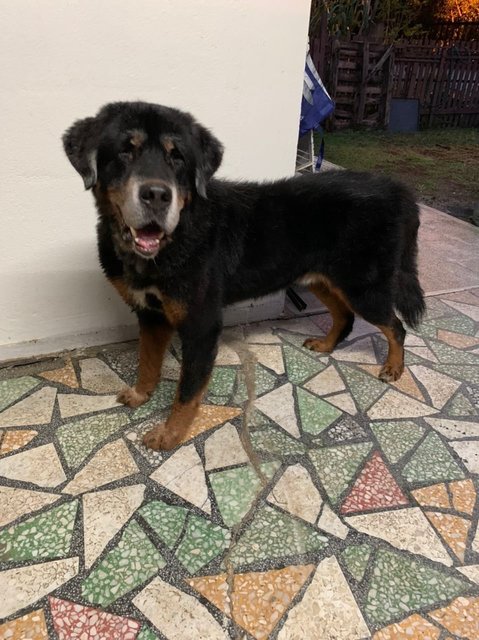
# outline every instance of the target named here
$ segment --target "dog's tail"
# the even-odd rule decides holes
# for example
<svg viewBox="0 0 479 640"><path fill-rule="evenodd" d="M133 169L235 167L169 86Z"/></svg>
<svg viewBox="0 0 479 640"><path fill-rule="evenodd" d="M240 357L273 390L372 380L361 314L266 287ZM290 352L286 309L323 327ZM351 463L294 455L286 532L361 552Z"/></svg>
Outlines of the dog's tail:
<svg viewBox="0 0 479 640"><path fill-rule="evenodd" d="M403 206L407 206L408 211L403 213L407 223L403 244L402 254L400 259L395 306L400 313L407 324L413 328L417 327L421 320L425 312L426 308L423 291L418 280L417 261L417 239L419 224L419 210L417 205L408 193L409 197L403 202Z"/></svg>

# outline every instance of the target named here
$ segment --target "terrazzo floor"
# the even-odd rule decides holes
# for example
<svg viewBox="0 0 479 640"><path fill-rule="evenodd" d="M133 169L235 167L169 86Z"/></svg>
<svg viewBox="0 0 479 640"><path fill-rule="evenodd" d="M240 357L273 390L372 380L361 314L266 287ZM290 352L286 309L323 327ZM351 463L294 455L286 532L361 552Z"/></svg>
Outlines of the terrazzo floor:
<svg viewBox="0 0 479 640"><path fill-rule="evenodd" d="M314 354L300 347L306 336L325 334L330 323L328 315L258 324L226 331L208 392L189 438L172 453L154 453L141 446L141 434L167 413L179 374L178 346L175 342L164 364L164 378L150 402L134 411L116 403L115 392L135 379L136 351L134 343L70 354L31 365L0 369L0 639L119 640L190 639L373 640L479 638L479 288L428 298L428 316L418 332L409 332L406 341L406 371L399 382L387 386L376 377L386 349L383 337L364 321L356 321L354 332L331 357ZM245 422L245 368L256 378L256 405Z"/></svg>

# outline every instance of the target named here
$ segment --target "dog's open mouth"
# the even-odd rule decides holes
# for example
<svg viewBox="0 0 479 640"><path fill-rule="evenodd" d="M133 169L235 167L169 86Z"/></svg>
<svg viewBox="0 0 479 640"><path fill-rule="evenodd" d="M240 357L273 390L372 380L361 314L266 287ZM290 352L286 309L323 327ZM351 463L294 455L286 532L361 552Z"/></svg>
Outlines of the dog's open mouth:
<svg viewBox="0 0 479 640"><path fill-rule="evenodd" d="M132 227L129 227L131 233L133 237L135 248L140 254L147 256L155 255L161 247L166 243L167 237L164 231L154 222L153 222L143 227L136 229Z"/></svg>

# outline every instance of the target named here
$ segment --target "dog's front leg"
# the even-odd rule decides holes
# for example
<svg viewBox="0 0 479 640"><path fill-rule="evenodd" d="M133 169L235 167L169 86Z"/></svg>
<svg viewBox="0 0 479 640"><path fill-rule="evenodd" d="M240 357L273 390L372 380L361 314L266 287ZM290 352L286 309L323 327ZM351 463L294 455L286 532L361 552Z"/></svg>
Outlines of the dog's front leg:
<svg viewBox="0 0 479 640"><path fill-rule="evenodd" d="M182 367L181 376L174 403L166 423L156 426L144 436L143 442L147 447L157 450L170 450L186 439L189 429L197 413L204 392L208 384L217 352L218 338L221 331L221 322L217 321L205 323L203 318L200 325L189 323L179 331L182 342Z"/></svg>
<svg viewBox="0 0 479 640"><path fill-rule="evenodd" d="M160 379L163 359L172 337L173 329L166 319L160 315L146 312L137 312L140 330L139 335L139 365L137 383L132 387L126 387L118 394L118 401L130 407L138 407L147 401Z"/></svg>

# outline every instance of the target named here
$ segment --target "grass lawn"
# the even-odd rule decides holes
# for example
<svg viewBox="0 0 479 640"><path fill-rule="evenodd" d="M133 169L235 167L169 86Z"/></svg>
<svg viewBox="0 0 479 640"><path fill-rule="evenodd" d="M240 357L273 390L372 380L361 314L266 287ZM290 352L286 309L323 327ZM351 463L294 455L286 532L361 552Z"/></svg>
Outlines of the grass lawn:
<svg viewBox="0 0 479 640"><path fill-rule="evenodd" d="M415 189L419 200L424 203L461 218L471 220L474 207L479 207L479 129L457 129L430 130L414 133L402 134L379 131L338 131L325 134L325 159L349 169L368 170L381 173L401 179Z"/></svg>

